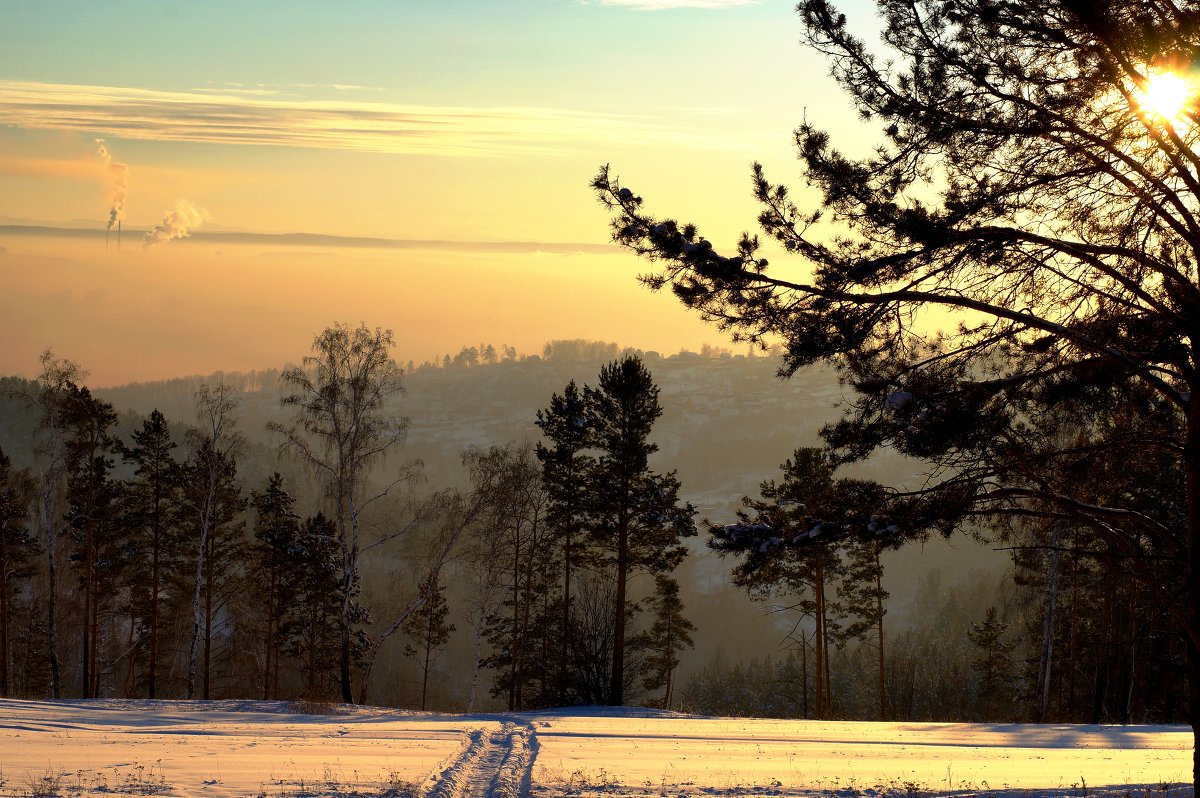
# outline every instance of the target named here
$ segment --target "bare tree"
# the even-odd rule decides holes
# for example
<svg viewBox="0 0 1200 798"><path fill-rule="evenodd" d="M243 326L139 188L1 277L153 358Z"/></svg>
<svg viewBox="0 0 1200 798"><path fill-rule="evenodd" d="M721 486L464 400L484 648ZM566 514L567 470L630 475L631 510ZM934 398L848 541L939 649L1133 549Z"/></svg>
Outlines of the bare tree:
<svg viewBox="0 0 1200 798"><path fill-rule="evenodd" d="M223 475L235 460L244 442L243 436L237 431L235 413L240 401L235 390L227 385L219 384L215 386L202 385L196 393L198 426L189 431L188 438L193 450L192 465L201 482L198 500L193 508L197 516L196 563L193 596L193 625L189 647L187 681L187 698L194 698L199 644L208 619L203 600L206 594L206 559L211 548L210 543ZM211 599L211 586L207 593Z"/></svg>
<svg viewBox="0 0 1200 798"><path fill-rule="evenodd" d="M87 377L87 372L76 362L55 357L51 349L46 349L40 359L42 370L37 379L38 399L42 413L35 450L37 458L36 473L37 482L36 515L47 558L48 602L46 633L52 698L59 699L61 691L61 668L58 656L58 554L60 536L66 529L66 491L65 432L64 415L69 405L72 389Z"/></svg>
<svg viewBox="0 0 1200 798"><path fill-rule="evenodd" d="M335 324L314 338L311 355L304 357L301 367L289 368L281 376L283 405L295 411L290 425L271 423L268 428L283 438L282 450L299 458L323 484L331 515L336 524L342 569L339 678L342 701L354 702L351 678L355 597L359 589L359 558L361 551L361 515L366 504L384 495L407 474L371 494L366 484L372 468L405 436L409 420L388 413L388 401L403 394L402 372L390 355L394 342L392 331Z"/></svg>

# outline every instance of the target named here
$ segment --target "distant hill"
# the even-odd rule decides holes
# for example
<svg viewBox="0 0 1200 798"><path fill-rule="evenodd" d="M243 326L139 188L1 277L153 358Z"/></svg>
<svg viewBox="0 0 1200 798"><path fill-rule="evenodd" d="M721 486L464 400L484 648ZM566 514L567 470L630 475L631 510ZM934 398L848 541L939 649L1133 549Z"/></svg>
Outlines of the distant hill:
<svg viewBox="0 0 1200 798"><path fill-rule="evenodd" d="M528 253L539 252L568 253L576 252L595 253L610 253L617 250L609 244L562 242L426 240L333 235L312 233L262 233L236 230L208 229L194 232L178 242L275 245L287 246L339 247L439 251ZM100 222L77 220L52 225L0 217L0 235L52 237L78 239L100 239L112 235ZM125 227L122 232L127 241L137 241L146 233L145 229Z"/></svg>

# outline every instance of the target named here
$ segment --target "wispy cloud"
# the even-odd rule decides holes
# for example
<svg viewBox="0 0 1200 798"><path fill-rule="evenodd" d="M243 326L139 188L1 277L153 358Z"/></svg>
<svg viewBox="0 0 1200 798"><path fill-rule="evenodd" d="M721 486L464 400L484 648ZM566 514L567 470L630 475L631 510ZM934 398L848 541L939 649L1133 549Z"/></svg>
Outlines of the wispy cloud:
<svg viewBox="0 0 1200 798"><path fill-rule="evenodd" d="M525 107L451 107L404 105L380 102L295 99L233 91L163 91L132 88L0 81L0 123L21 128L75 130L130 139L247 144L449 156L493 156L520 153L550 153L578 149L583 142L659 143L696 149L742 148L746 141L715 132L706 133L644 117Z"/></svg>
<svg viewBox="0 0 1200 798"><path fill-rule="evenodd" d="M686 8L709 9L715 9L758 4L761 0L600 0L602 5L629 7L638 10L666 10Z"/></svg>

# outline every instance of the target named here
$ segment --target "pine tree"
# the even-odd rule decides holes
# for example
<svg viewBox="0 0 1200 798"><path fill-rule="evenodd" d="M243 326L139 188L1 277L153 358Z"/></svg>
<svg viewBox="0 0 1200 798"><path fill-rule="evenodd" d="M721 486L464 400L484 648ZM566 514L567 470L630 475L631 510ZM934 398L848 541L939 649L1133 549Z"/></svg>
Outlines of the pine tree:
<svg viewBox="0 0 1200 798"><path fill-rule="evenodd" d="M118 419L111 405L95 398L87 388L72 387L69 391L64 420L67 431L64 460L67 474L68 519L75 548L73 559L78 570L83 603L81 623L81 694L86 698L97 697L100 683L101 620L118 595L117 580L123 564L121 546L124 529L118 521L115 500L118 488L111 475L120 445L110 432Z"/></svg>
<svg viewBox="0 0 1200 798"><path fill-rule="evenodd" d="M145 655L147 659L146 686L148 698L157 698L163 593L167 573L174 567L172 560L178 545L177 521L181 471L170 451L175 447L165 418L156 408L133 436L133 445L123 450L123 458L134 467L134 477L126 485L126 522L131 528L131 548L138 564L130 573L129 583L133 612L144 635ZM140 565L148 559L148 574ZM142 648L143 641L139 639L137 647ZM131 650L131 671L134 658Z"/></svg>
<svg viewBox="0 0 1200 798"><path fill-rule="evenodd" d="M996 720L995 712L1005 710L1010 704L1014 681L1012 671L1011 654L1014 644L1004 638L1009 626L998 619L996 607L988 607L983 621L972 625L968 633L968 638L979 651L973 663L981 704L982 720Z"/></svg>
<svg viewBox="0 0 1200 798"><path fill-rule="evenodd" d="M572 576L576 566L590 559L590 553L582 536L586 521L587 482L595 461L585 453L589 445L589 428L585 398L572 379L561 394L552 395L549 406L537 412L536 423L552 446L537 443L536 454L542 465L542 483L549 499L547 519L560 537L562 586L561 590L560 647L558 654L558 703L566 704L570 692L569 673L576 654L573 643L572 598Z"/></svg>
<svg viewBox="0 0 1200 798"><path fill-rule="evenodd" d="M695 534L694 508L678 499L679 484L673 472L662 476L649 470L649 456L659 448L648 439L654 423L662 412L658 399L659 390L639 357L628 356L602 367L597 388L584 388L592 445L599 453L590 499L592 539L605 551L613 571L616 603L608 702L613 705L624 704L628 583L633 572L670 573L686 554L679 538Z"/></svg>
<svg viewBox="0 0 1200 798"><path fill-rule="evenodd" d="M420 593L421 605L409 616L402 629L412 642L404 647L405 656L416 657L421 671L421 695L420 710L426 711L429 676L436 654L449 640L456 627L446 622L449 612L444 586L435 579L427 579L422 582Z"/></svg>
<svg viewBox="0 0 1200 798"><path fill-rule="evenodd" d="M761 500L746 498L738 523L711 528L710 546L723 555L736 555L740 560L733 570L734 582L759 597L777 595L786 597L788 608L811 620L814 635L803 634L798 643L813 650L814 717L827 718L833 713L831 650L842 635L842 622L847 618L847 604L837 593L848 572L840 530L849 525L881 525L882 519L867 519L868 510L879 498L879 486L859 481L835 478L834 462L823 449L801 448L782 465L783 481L766 481L760 486ZM860 606L870 619L878 622L882 599L878 594L874 611ZM870 575L878 581L880 574L873 570Z"/></svg>
<svg viewBox="0 0 1200 798"><path fill-rule="evenodd" d="M31 476L24 470L14 469L8 456L0 449L0 697L9 697L12 681L10 671L15 653L11 645L15 602L20 590L20 583L30 577L33 571L33 559L37 552L37 542L26 527L34 486Z"/></svg>
<svg viewBox="0 0 1200 798"><path fill-rule="evenodd" d="M342 606L341 585L342 573L337 526L332 520L320 513L303 521L296 547L292 573L295 601L284 619L281 633L285 640L287 653L298 659L304 682L303 695L308 698L325 699L338 695ZM351 613L352 618L358 618L356 611Z"/></svg>
<svg viewBox="0 0 1200 798"><path fill-rule="evenodd" d="M643 686L647 691L663 690L662 705L663 709L670 709L674 693L674 675L680 661L679 654L683 649L693 647L691 634L697 627L683 615L683 604L679 594L679 583L668 575L657 575L655 594L646 600L654 616L654 621L650 628L631 639L630 648L644 653L640 668Z"/></svg>
<svg viewBox="0 0 1200 798"><path fill-rule="evenodd" d="M294 582L298 551L301 521L294 511L295 500L284 488L282 475L275 471L263 492L252 492L251 503L255 510L254 543L251 547L250 580L262 620L262 698L267 699L277 697L281 655L286 643L283 633L283 620L294 602L297 588Z"/></svg>

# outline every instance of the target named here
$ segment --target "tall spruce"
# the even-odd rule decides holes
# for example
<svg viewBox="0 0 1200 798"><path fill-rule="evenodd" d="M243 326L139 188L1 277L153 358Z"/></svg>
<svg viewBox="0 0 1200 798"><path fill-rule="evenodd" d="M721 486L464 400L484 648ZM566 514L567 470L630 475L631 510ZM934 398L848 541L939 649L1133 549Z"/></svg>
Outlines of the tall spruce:
<svg viewBox="0 0 1200 798"><path fill-rule="evenodd" d="M680 654L683 650L694 646L691 634L697 627L684 616L679 584L673 577L658 574L655 581L655 593L646 600L655 620L649 628L632 639L629 644L632 649L638 650L644 655L639 667L643 686L647 691L663 690L661 708L670 710L674 699L675 673L680 661Z"/></svg>
<svg viewBox="0 0 1200 798"><path fill-rule="evenodd" d="M82 697L93 698L99 694L101 662L101 621L117 595L123 528L117 517L116 484L111 474L121 446L111 432L118 418L111 405L94 397L86 387L71 387L69 391L63 419L66 430L64 459L67 477L67 516L74 545L74 563L78 570L82 598L80 676Z"/></svg>
<svg viewBox="0 0 1200 798"><path fill-rule="evenodd" d="M586 452L589 446L589 426L585 395L572 379L561 394L553 394L547 408L538 411L535 422L551 445L537 444L536 453L542 465L542 485L549 499L547 519L560 538L562 586L561 590L560 647L558 654L558 697L560 705L568 702L570 693L569 685L571 665L577 654L574 647L572 612L572 576L576 566L588 559L588 547L583 538L587 516L586 509L587 483L594 461Z"/></svg>
<svg viewBox="0 0 1200 798"><path fill-rule="evenodd" d="M140 565L130 573L130 589L141 601L135 603L134 613L144 633L146 664L146 696L152 699L158 697L162 609L167 573L171 570L178 545L178 504L180 500L181 470L171 451L176 448L164 415L155 408L133 435L132 446L123 449L123 457L134 469L133 478L127 482L125 494L127 501L126 518L131 527L131 547L140 561L145 561L148 571Z"/></svg>
<svg viewBox="0 0 1200 798"><path fill-rule="evenodd" d="M303 680L303 696L311 699L326 700L340 694L339 671L343 609L341 592L342 578L337 525L320 512L302 523L297 541L293 574L295 593L293 604L284 618L281 633L286 642L286 652L298 661ZM358 604L355 600L352 620L357 620Z"/></svg>
<svg viewBox="0 0 1200 798"><path fill-rule="evenodd" d="M630 355L602 367L597 388L584 388L592 446L599 452L590 487L589 507L593 540L605 553L613 572L615 610L608 700L611 705L624 704L626 673L627 611L630 577L638 571L656 574L670 573L686 554L680 538L695 534L693 506L678 500L679 483L673 472L659 475L649 468L649 456L659 449L648 437L662 410L658 400L659 390L640 358Z"/></svg>
<svg viewBox="0 0 1200 798"><path fill-rule="evenodd" d="M277 697L282 653L286 644L284 632L284 619L293 606L297 591L295 581L299 563L301 520L294 510L295 500L285 489L282 475L275 471L263 491L252 493L251 503L255 511L254 532L255 543L251 546L250 579L261 617L262 673L262 696L264 700Z"/></svg>
<svg viewBox="0 0 1200 798"><path fill-rule="evenodd" d="M421 673L421 688L420 711L426 711L429 679L436 655L449 641L456 627L447 621L449 610L445 595L445 586L433 575L423 581L420 590L421 603L418 608L410 614L402 629L410 641L404 648L405 655L416 659Z"/></svg>

